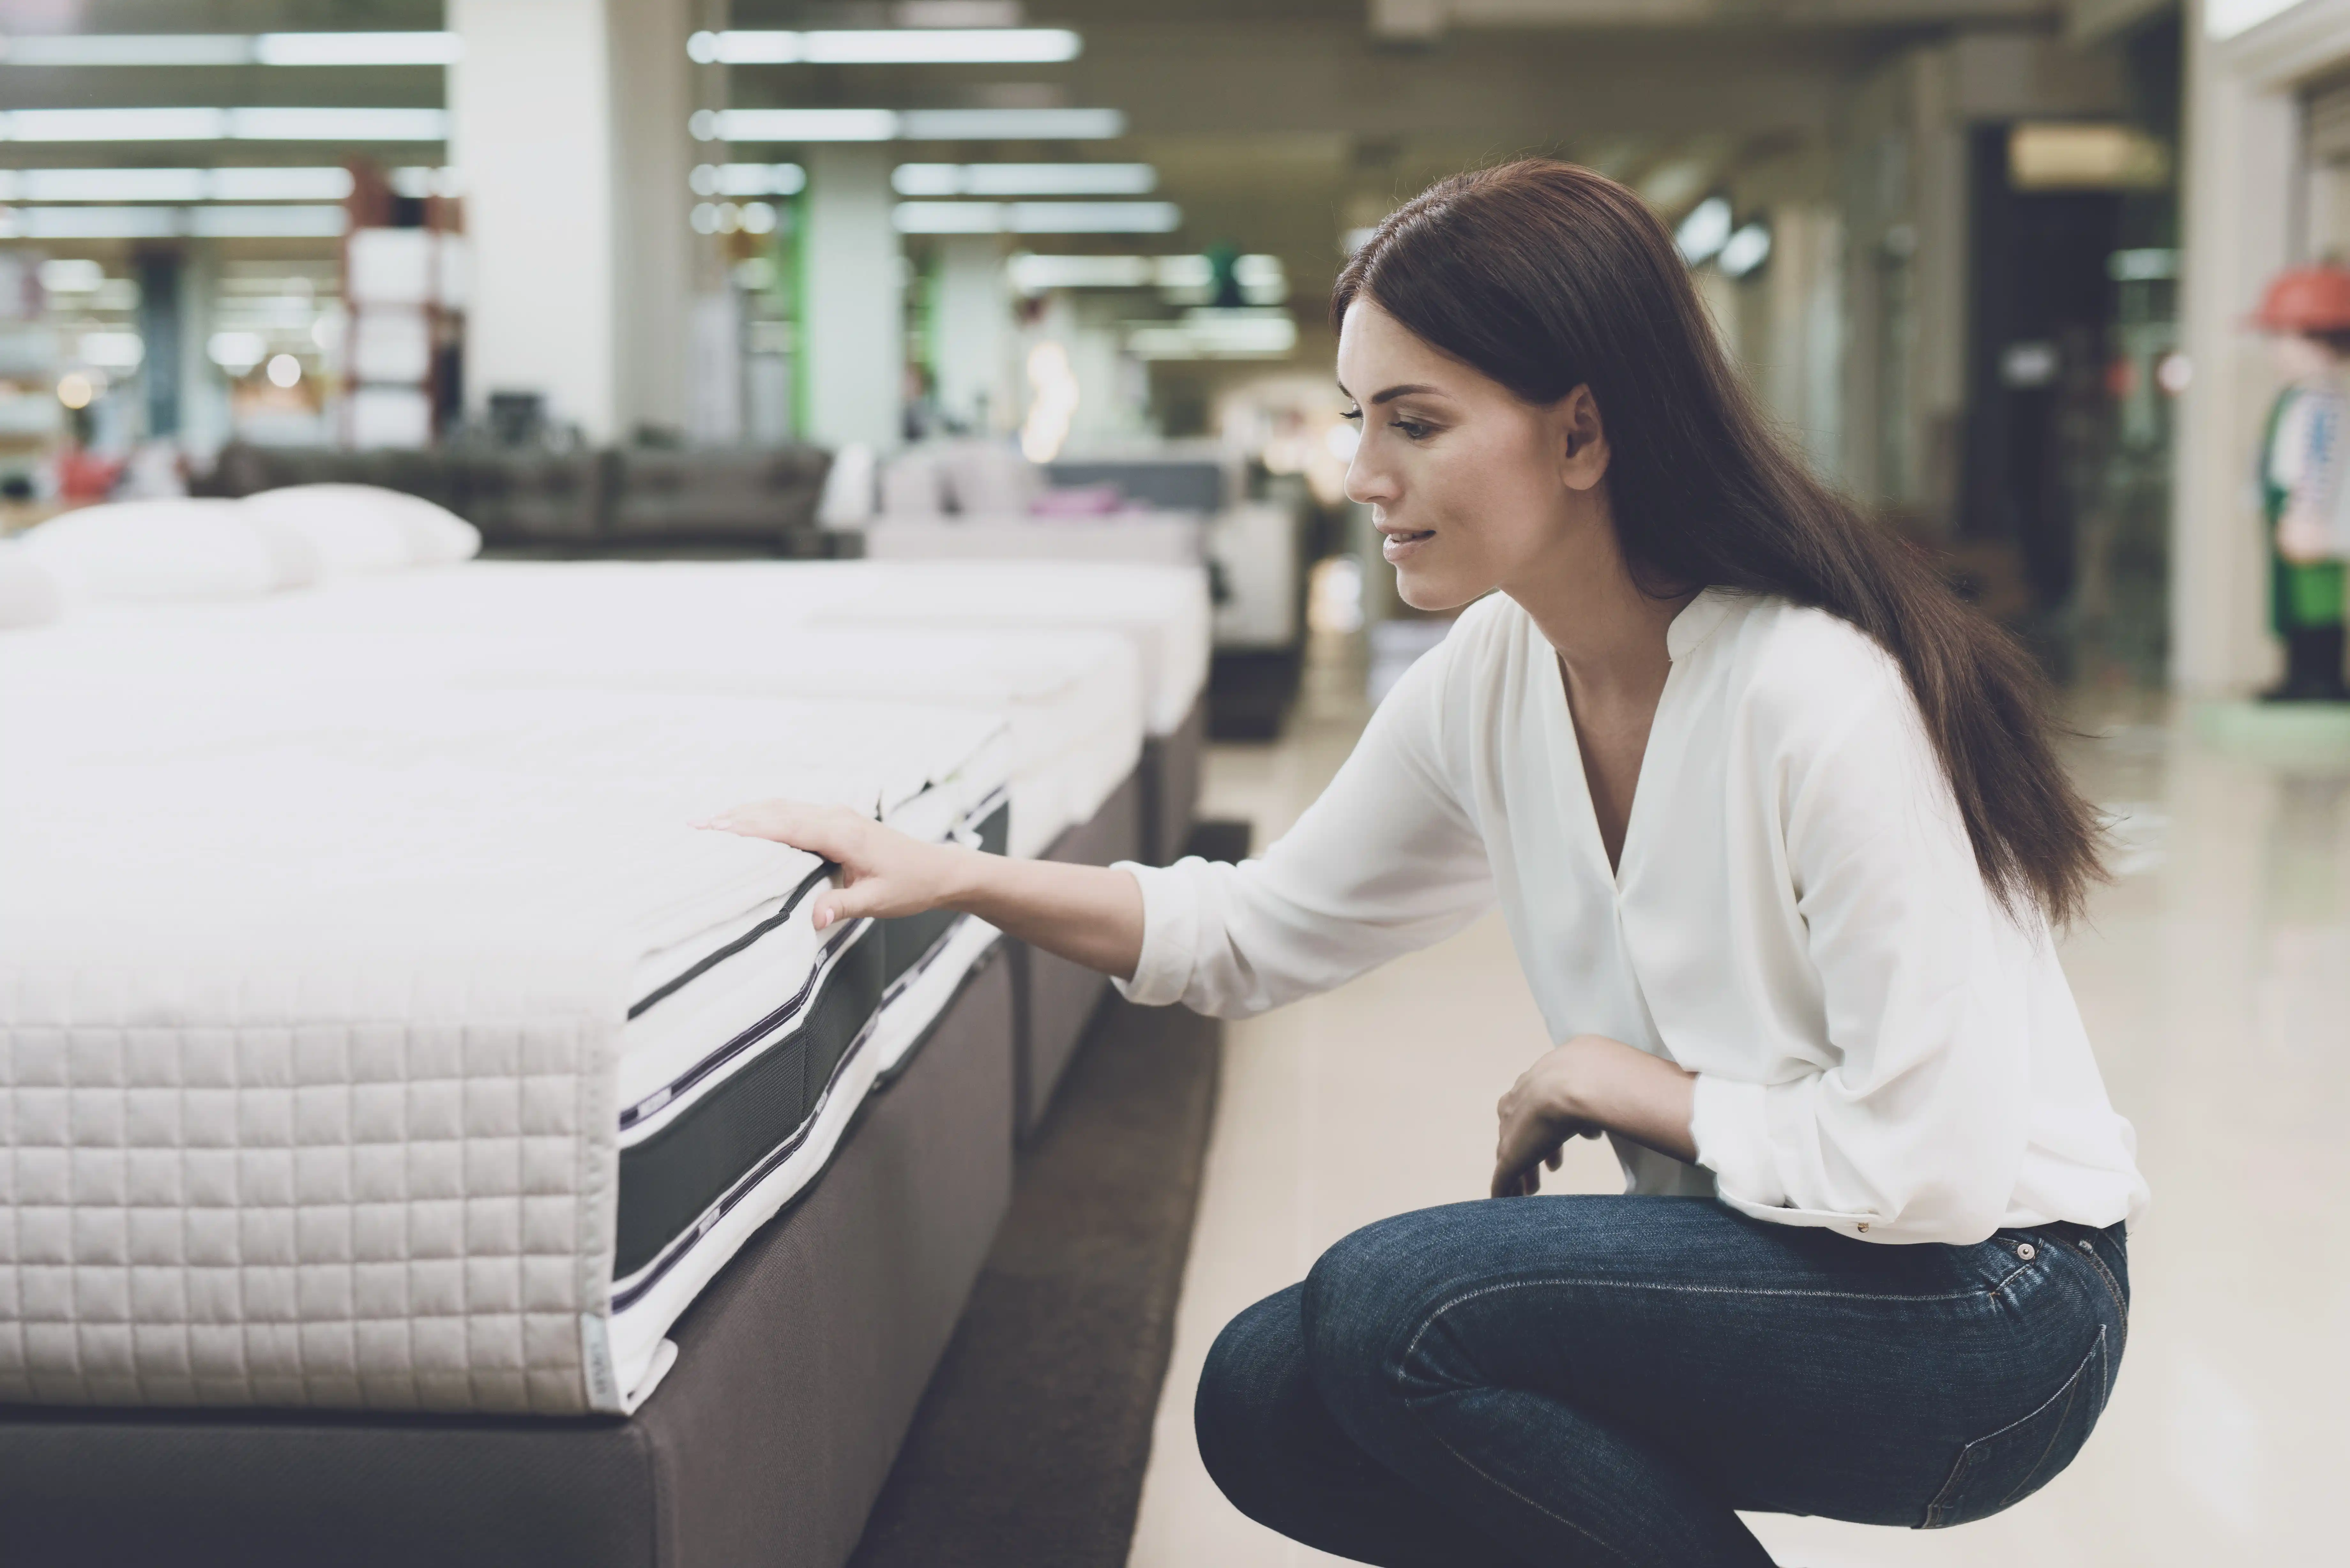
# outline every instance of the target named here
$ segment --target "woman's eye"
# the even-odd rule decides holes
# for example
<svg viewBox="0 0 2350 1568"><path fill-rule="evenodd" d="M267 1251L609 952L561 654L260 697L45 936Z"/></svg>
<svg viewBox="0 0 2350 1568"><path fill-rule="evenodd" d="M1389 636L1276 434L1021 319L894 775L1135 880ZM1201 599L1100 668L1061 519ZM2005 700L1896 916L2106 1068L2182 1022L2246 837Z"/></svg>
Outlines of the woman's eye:
<svg viewBox="0 0 2350 1568"><path fill-rule="evenodd" d="M1419 421L1400 419L1392 421L1393 427L1409 440L1417 441L1425 438L1430 431L1430 427Z"/></svg>
<svg viewBox="0 0 2350 1568"><path fill-rule="evenodd" d="M1351 422L1360 422L1363 417L1362 410L1357 408L1348 410L1341 414L1342 420Z"/></svg>

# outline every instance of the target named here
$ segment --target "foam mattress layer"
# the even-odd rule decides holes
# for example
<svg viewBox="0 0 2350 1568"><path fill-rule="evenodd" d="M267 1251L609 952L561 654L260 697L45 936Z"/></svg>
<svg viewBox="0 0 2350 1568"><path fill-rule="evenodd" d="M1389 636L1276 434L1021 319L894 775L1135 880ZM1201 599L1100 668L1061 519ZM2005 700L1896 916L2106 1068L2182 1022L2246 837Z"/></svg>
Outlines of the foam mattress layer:
<svg viewBox="0 0 2350 1568"><path fill-rule="evenodd" d="M514 607L504 628L418 632L378 624L402 606L421 615L438 595L360 596L363 610L331 627L296 600L140 608L96 614L12 639L10 655L28 684L99 691L167 687L200 707L216 692L257 685L325 692L389 684L477 690L563 690L768 697L966 707L1002 714L1007 725L1014 790L1011 853L1032 857L1096 810L1137 763L1143 741L1139 664L1130 640L1107 632L792 627L711 618L658 597L626 624L592 628L586 619Z"/></svg>
<svg viewBox="0 0 2350 1568"><path fill-rule="evenodd" d="M201 702L169 677L126 690L22 678L15 659L0 667L0 723L12 754L0 784L0 1110L9 1132L0 1259L0 1398L85 1403L263 1404L561 1413L622 1408L675 1312L784 1189L721 1172L725 1190L647 1316L613 1312L616 1234L629 1177L620 1106L625 1064L694 1049L689 1027L662 1039L661 1010L728 990L725 950L753 915L807 885L816 859L774 844L691 831L692 819L767 794L836 801L910 826L978 831L1000 815L1008 773L1001 719L958 710L549 691L507 693L365 686L230 690ZM881 991L842 1059L876 1076L921 1028L919 986L993 934L939 932ZM775 1113L806 1147L863 1091L835 1064L825 1085ZM890 971L890 934L865 930L837 960ZM778 1025L745 1058L764 1061L794 1034ZM692 978L629 1020L630 1009L689 970Z"/></svg>
<svg viewBox="0 0 2350 1568"><path fill-rule="evenodd" d="M1205 686L1211 651L1210 604L1204 568L1060 562L472 562L456 566L356 578L235 607L249 624L335 634L464 635L523 630L567 638L668 634L670 628L815 626L913 630L1088 630L1123 637L1137 652L1147 733L1164 736L1178 728Z"/></svg>

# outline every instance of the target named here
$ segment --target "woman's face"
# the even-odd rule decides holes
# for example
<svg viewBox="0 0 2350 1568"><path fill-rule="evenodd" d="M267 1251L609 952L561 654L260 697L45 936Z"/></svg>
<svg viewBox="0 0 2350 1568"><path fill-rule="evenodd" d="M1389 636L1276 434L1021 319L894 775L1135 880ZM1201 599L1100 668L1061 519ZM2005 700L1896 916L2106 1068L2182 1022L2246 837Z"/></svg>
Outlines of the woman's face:
<svg viewBox="0 0 2350 1568"><path fill-rule="evenodd" d="M1607 461L1596 405L1583 388L1551 406L1528 405L1494 380L1428 346L1367 296L1359 296L1347 310L1338 341L1337 378L1362 431L1346 481L1349 498L1370 505L1403 601L1424 611L1457 608L1492 590L1529 580L1593 523L1607 527L1599 485Z"/></svg>

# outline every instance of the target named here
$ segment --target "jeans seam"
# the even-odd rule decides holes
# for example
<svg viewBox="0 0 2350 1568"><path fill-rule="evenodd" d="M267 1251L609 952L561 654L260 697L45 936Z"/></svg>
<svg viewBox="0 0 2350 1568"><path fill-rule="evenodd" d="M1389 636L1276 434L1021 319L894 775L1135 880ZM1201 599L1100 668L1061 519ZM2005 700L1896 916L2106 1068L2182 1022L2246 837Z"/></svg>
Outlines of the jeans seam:
<svg viewBox="0 0 2350 1568"><path fill-rule="evenodd" d="M1430 1438L1474 1475L1538 1512L1564 1525L1591 1542L1616 1561L1628 1564L1631 1561L1608 1542L1575 1521L1551 1510L1539 1501L1520 1492L1507 1482L1491 1473L1448 1441L1420 1412L1416 1402L1407 1398L1404 1407Z"/></svg>
<svg viewBox="0 0 2350 1568"><path fill-rule="evenodd" d="M1419 1341L1439 1318L1458 1306L1492 1293L1517 1289L1558 1286L1582 1286L1691 1293L1904 1303L1924 1304L1969 1299L1977 1295L1995 1294L2026 1271L2020 1268L1995 1285L1981 1291L1965 1290L1929 1295L1726 1286L1577 1277L1565 1277L1513 1281L1481 1287L1447 1301L1429 1313L1404 1352L1407 1360L1415 1353Z"/></svg>
<svg viewBox="0 0 2350 1568"><path fill-rule="evenodd" d="M2093 1246L2074 1249L2094 1266L2116 1309L2119 1328L2118 1340L2114 1357L2109 1362L2105 1391L2106 1398L2110 1397L2113 1363L2126 1355L2126 1346L2128 1309L2126 1296L2115 1276Z"/></svg>
<svg viewBox="0 0 2350 1568"><path fill-rule="evenodd" d="M2039 1417L2060 1398L2066 1399L2064 1409L2069 1411L2071 1398L2078 1397L2080 1376L2087 1370L2090 1360L2096 1357L2106 1341L2106 1329L2099 1324L2096 1338L2082 1362L2062 1388L2030 1412L2003 1427L1963 1445L1944 1484L1929 1505L1924 1527L1938 1528L1952 1492L1965 1476L1970 1457L1985 1443ZM2008 1506L2036 1472L2062 1433L2061 1412L2059 1422L2043 1451L2025 1476L1991 1511L1995 1512Z"/></svg>

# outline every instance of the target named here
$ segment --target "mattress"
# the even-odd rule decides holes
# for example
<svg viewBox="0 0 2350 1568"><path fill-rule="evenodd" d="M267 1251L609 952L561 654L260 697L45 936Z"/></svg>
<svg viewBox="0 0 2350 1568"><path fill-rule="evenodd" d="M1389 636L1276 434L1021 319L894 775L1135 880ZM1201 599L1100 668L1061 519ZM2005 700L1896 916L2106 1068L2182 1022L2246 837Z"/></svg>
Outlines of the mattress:
<svg viewBox="0 0 2350 1568"><path fill-rule="evenodd" d="M739 800L774 794L845 803L919 835L1001 845L1009 822L1006 726L993 713L738 697L442 690L345 681L205 691L203 669L159 670L137 686L68 679L65 659L30 678L14 640L0 657L0 723L12 750L0 786L0 1399L78 1404L265 1405L567 1414L631 1409L665 1370L665 1331L743 1240L819 1174L864 1096L899 1068L995 933L960 917L811 929L806 911L827 867L784 846L692 831L690 820Z"/></svg>
<svg viewBox="0 0 2350 1568"><path fill-rule="evenodd" d="M658 639L680 628L812 626L842 629L1088 631L1121 637L1136 650L1148 735L1166 735L1180 726L1205 687L1211 654L1211 613L1205 571L1197 567L1034 561L665 562L478 562L348 579L234 607L247 624L337 634L378 632L444 636L525 630L558 637Z"/></svg>
<svg viewBox="0 0 2350 1568"><path fill-rule="evenodd" d="M1006 724L1013 805L1007 851L1031 858L1093 814L1136 766L1143 742L1137 659L1129 640L1106 632L775 628L752 618L713 618L655 599L625 622L547 607L525 593L492 618L463 610L452 617L465 630L436 624L444 596L471 607L458 576L436 576L448 594L352 595L351 614L335 610L343 598L328 588L325 604L192 605L99 612L12 639L6 654L28 683L67 680L87 687L151 687L159 680L203 693L253 686L332 690L397 684L494 691L583 690L946 705L1000 713Z"/></svg>

